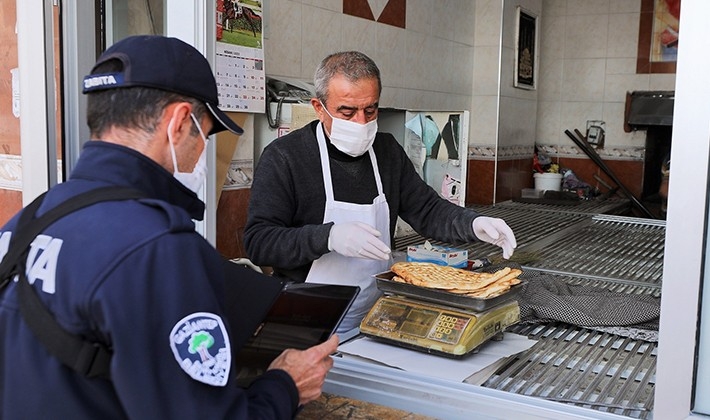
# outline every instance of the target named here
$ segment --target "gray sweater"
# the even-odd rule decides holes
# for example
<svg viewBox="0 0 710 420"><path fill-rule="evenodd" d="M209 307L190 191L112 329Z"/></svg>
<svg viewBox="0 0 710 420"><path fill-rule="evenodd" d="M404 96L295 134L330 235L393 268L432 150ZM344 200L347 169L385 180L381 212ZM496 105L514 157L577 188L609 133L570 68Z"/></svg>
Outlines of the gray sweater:
<svg viewBox="0 0 710 420"><path fill-rule="evenodd" d="M257 265L273 267L274 274L300 282L305 281L312 262L329 251L327 246L331 223L324 224L325 195L322 171L315 132L317 120L274 141L264 149L255 171L244 238L248 258ZM379 132L373 146L390 212L390 238L393 237L398 215L422 236L455 244L477 241L472 230L472 221L478 216L476 212L453 204L444 199L421 179L405 152L392 135ZM340 152L327 141L335 200L361 204L371 203L377 194L372 166L368 154L354 158Z"/></svg>

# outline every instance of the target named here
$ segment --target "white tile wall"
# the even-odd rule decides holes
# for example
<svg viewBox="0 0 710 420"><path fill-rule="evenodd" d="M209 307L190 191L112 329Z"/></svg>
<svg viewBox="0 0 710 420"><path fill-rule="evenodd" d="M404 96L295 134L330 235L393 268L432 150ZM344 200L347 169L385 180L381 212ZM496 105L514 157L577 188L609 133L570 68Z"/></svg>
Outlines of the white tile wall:
<svg viewBox="0 0 710 420"><path fill-rule="evenodd" d="M623 122L626 92L636 90L674 90L675 74L636 74L636 63L641 0L543 0L543 13L541 37L541 76L539 80L540 93L537 120L536 141L541 144L559 145L560 150L568 148L574 144L564 133L565 128L571 130L576 128L584 132L587 119L602 119L606 124L605 147L617 151L626 148L633 151L628 155L638 157L636 149L644 147L645 132L624 133Z"/></svg>
<svg viewBox="0 0 710 420"><path fill-rule="evenodd" d="M332 11L338 12L342 12L342 0L300 0L300 2L306 5L317 7Z"/></svg>
<svg viewBox="0 0 710 420"><path fill-rule="evenodd" d="M623 131L623 106L626 90L674 90L675 75L662 74L640 75L635 73L640 0L437 0L406 0L406 29L342 15L342 0L280 0L271 2L269 9L269 29L265 53L267 74L311 81L316 66L326 54L347 49L358 49L371 56L380 66L383 82L382 107L440 110L464 109L471 111L470 140L479 144L517 145L524 138L534 142L556 145L572 142L564 134L564 129L585 128L587 119L604 119L607 129L606 146L633 147L643 144L643 136ZM538 14L540 40L536 91L513 88L514 10L517 5ZM534 136L521 136L517 121L523 121L532 127ZM514 125L501 128L501 138L495 138L499 113L502 123ZM502 38L503 66L498 65ZM502 96L500 103L510 108L498 108L498 91ZM499 66L503 72L498 86Z"/></svg>
<svg viewBox="0 0 710 420"><path fill-rule="evenodd" d="M265 72L271 76L284 76L290 78L301 78L302 47L303 41L301 34L302 23L302 5L298 2L287 0L283 0L276 3L272 3L268 10L269 27L268 36L264 41L265 49Z"/></svg>
<svg viewBox="0 0 710 420"><path fill-rule="evenodd" d="M342 50L343 22L348 17L341 13L306 5L302 5L302 24L301 33L302 41L300 78L301 77L307 80L312 80L315 69L321 60L326 56L334 52Z"/></svg>

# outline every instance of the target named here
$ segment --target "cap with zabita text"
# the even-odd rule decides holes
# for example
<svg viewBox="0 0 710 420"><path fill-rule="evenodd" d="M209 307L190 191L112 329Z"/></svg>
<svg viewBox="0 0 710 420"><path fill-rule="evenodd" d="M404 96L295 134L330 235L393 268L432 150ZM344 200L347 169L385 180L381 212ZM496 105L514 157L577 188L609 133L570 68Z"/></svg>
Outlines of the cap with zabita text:
<svg viewBox="0 0 710 420"><path fill-rule="evenodd" d="M218 95L215 77L207 60L196 48L176 38L153 35L140 35L126 38L112 45L101 55L92 69L92 73L100 65L110 60L119 60L123 65L120 71L100 74L90 74L84 78L83 90L84 94L105 90L138 86L159 89L187 96L203 101L213 117L214 125L209 135L226 130L238 135L243 134L243 129L218 108Z"/></svg>

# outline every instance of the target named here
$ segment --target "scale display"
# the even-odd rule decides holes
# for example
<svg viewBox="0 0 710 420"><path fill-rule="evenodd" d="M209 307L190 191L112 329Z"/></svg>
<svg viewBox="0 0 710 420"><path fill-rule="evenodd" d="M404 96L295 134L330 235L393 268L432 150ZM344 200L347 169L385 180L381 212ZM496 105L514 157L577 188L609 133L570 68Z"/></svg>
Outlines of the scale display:
<svg viewBox="0 0 710 420"><path fill-rule="evenodd" d="M379 299L361 323L360 330L365 335L404 347L452 357L464 356L507 327L518 322L520 313L517 301L512 301L492 308L483 312L477 312L448 308L442 305L422 302L399 296L386 296Z"/></svg>

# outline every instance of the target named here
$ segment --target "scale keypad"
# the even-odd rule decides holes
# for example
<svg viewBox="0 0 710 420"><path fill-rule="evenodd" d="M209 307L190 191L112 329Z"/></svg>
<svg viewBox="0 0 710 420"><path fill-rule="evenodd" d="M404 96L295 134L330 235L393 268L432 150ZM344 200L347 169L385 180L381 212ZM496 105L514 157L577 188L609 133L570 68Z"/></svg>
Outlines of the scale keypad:
<svg viewBox="0 0 710 420"><path fill-rule="evenodd" d="M461 317L453 314L441 312L434 323L427 337L427 338L445 343L454 344L458 343L466 327L472 319L468 317Z"/></svg>

